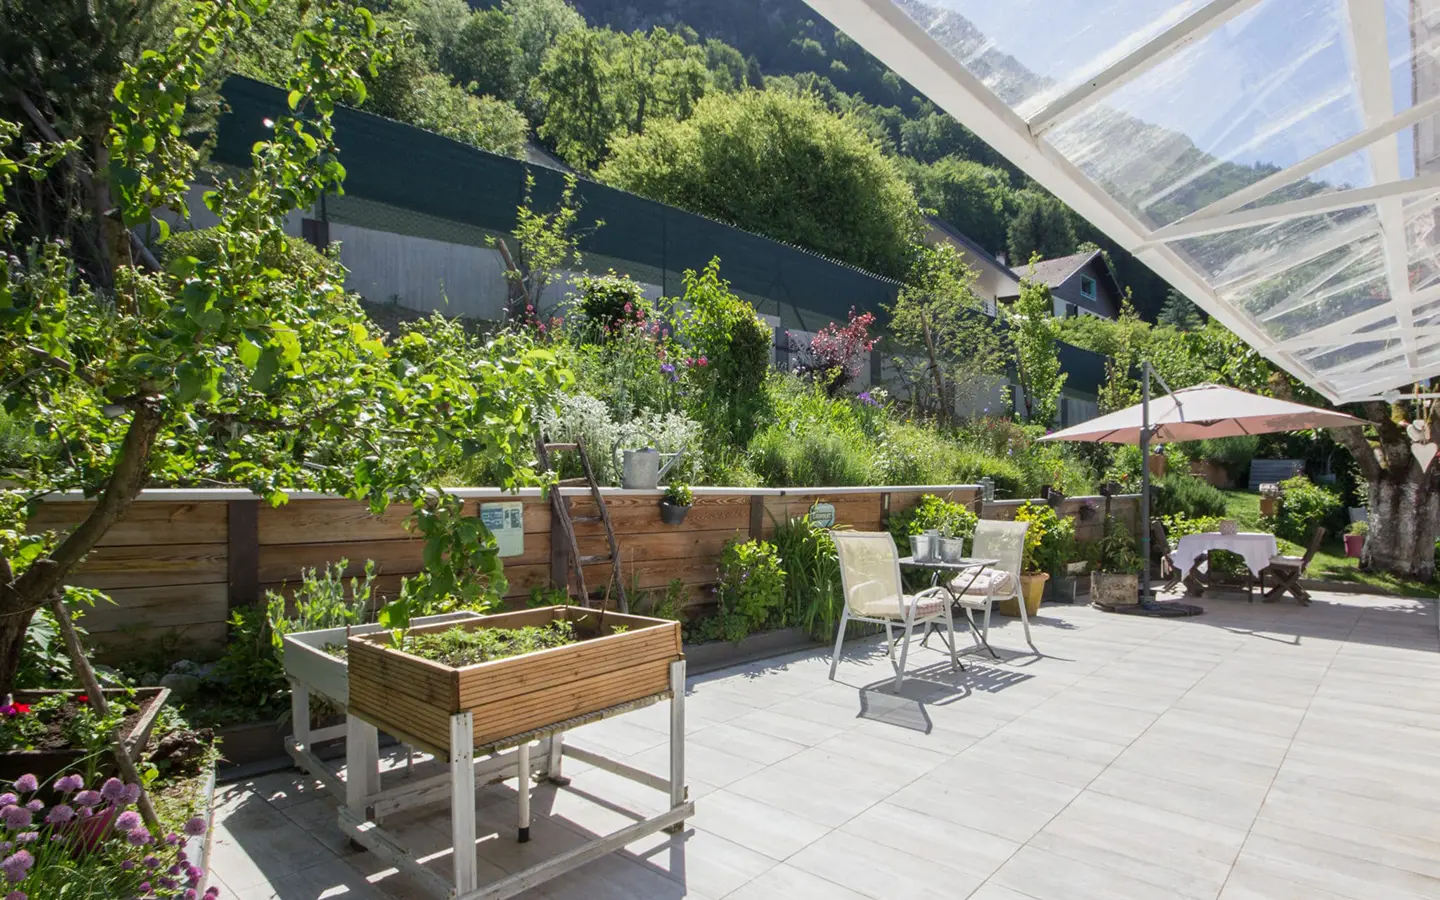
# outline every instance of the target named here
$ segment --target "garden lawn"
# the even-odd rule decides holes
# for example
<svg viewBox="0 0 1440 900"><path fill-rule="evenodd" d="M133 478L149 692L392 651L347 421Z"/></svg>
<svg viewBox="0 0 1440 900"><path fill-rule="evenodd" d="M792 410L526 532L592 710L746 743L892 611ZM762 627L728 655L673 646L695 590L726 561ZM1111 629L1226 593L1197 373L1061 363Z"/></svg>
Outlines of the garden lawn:
<svg viewBox="0 0 1440 900"><path fill-rule="evenodd" d="M1307 577L1317 580L1362 585L1387 593L1410 597L1434 598L1440 590L1440 584L1402 578L1385 573L1363 571L1358 568L1358 560L1344 556L1342 535L1328 535L1311 563ZM1234 519L1243 531L1263 530L1260 525L1260 497L1258 493L1241 490L1225 491L1228 518ZM1278 542L1282 554L1303 555L1305 547L1280 537Z"/></svg>

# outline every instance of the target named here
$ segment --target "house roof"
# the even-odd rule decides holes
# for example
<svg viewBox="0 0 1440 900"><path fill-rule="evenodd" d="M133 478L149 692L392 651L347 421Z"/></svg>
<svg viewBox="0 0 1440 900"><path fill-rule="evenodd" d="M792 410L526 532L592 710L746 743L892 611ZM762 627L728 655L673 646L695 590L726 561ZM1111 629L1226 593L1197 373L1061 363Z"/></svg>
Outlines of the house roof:
<svg viewBox="0 0 1440 900"><path fill-rule="evenodd" d="M1005 263L986 250L971 238L961 232L948 222L936 216L928 215L924 218L929 225L965 247L969 251L985 262L993 266L1018 281L1020 276Z"/></svg>
<svg viewBox="0 0 1440 900"><path fill-rule="evenodd" d="M1104 259L1106 270L1117 293L1123 293L1118 277L1103 252L1097 249L1078 253L1052 259L1039 260L1034 263L1032 276L1029 265L1017 271L1017 278L1028 278L1052 288L1059 287L1079 270L1088 265L1097 257Z"/></svg>

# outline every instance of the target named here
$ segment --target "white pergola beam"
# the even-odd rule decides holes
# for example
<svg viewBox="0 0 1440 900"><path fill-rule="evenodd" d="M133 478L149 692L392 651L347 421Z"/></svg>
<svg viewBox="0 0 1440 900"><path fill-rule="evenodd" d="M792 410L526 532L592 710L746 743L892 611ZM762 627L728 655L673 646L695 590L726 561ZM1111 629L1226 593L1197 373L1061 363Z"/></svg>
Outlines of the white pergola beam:
<svg viewBox="0 0 1440 900"><path fill-rule="evenodd" d="M1347 0L1350 38L1359 94L1366 127L1376 127L1394 115L1386 26L1387 16L1385 0ZM1405 333L1412 325L1412 293L1410 287L1403 207L1400 195L1391 195L1377 202L1390 298L1405 348L1406 359L1411 369L1418 368L1417 348L1414 336ZM1377 147L1369 155L1375 185L1381 185L1401 180L1401 171L1398 149Z"/></svg>
<svg viewBox="0 0 1440 900"><path fill-rule="evenodd" d="M1284 169L1215 201L1179 221L1187 221L1211 218L1229 213L1264 197L1284 186L1290 184L1425 119L1440 113L1440 95L1417 104L1409 109ZM1374 152L1383 152L1383 148L1376 147Z"/></svg>
<svg viewBox="0 0 1440 900"><path fill-rule="evenodd" d="M1217 284L1214 290L1229 293L1237 293L1276 275L1306 264L1330 252L1353 244L1378 233L1375 218L1367 217L1330 230L1319 235L1288 253L1279 255L1268 263L1244 274Z"/></svg>
<svg viewBox="0 0 1440 900"><path fill-rule="evenodd" d="M1221 25L1257 4L1260 0L1213 0L1197 11L1139 46L1086 82L1053 99L1027 120L1030 133L1037 137L1084 109L1104 98L1136 77L1173 55L1187 45L1202 38Z"/></svg>
<svg viewBox="0 0 1440 900"><path fill-rule="evenodd" d="M891 0L805 0L814 9L1012 163L1128 251L1135 252L1146 242L1150 229L1051 145L1035 137L1023 119ZM1312 385L1320 378L1294 356L1276 351L1271 338L1244 315L1220 299L1189 262L1166 245L1147 248L1142 260L1156 273L1269 360Z"/></svg>
<svg viewBox="0 0 1440 900"><path fill-rule="evenodd" d="M1334 277L1373 252L1374 248L1361 248L1347 254L1338 262L1327 268L1291 294L1283 301L1261 315L1261 321L1269 321L1307 304L1311 294L1321 288Z"/></svg>
<svg viewBox="0 0 1440 900"><path fill-rule="evenodd" d="M1398 340L1403 336L1399 328L1390 327L1349 335L1337 340L1327 340L1318 342L1315 346L1315 352L1310 355L1311 359L1325 355L1334 348L1361 342ZM1414 326L1408 331L1417 338L1428 337L1440 337L1440 325L1427 325L1425 326Z"/></svg>
<svg viewBox="0 0 1440 900"><path fill-rule="evenodd" d="M1395 316L1392 304L1382 303L1375 306L1299 335L1281 340L1274 345L1280 351L1290 353L1307 349L1325 340L1336 339L1361 338L1360 330Z"/></svg>
<svg viewBox="0 0 1440 900"><path fill-rule="evenodd" d="M1249 209L1204 219L1187 219L1158 229L1149 236L1152 241L1169 242L1286 221L1302 217L1375 204L1390 200L1398 201L1409 196L1433 194L1440 190L1440 173L1404 180L1399 180L1367 187L1323 193L1291 201Z"/></svg>

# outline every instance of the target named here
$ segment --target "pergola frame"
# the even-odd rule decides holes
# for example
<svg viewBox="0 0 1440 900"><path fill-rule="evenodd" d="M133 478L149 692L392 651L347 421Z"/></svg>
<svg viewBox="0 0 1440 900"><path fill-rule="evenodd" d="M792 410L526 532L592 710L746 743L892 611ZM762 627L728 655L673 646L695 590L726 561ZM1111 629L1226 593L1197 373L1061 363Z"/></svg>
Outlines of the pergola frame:
<svg viewBox="0 0 1440 900"><path fill-rule="evenodd" d="M1414 328L1418 309L1440 298L1440 288L1411 290L1404 201L1440 194L1440 173L1403 179L1396 134L1440 112L1440 97L1430 97L1394 115L1384 0L1346 0L1348 46L1364 130L1158 229L1131 212L1044 138L1051 129L1090 108L1120 88L1255 6L1259 0L1213 0L1144 42L1080 84L1051 99L1025 118L1005 103L892 0L807 0L808 4L1040 184L1120 244L1268 359L1337 403L1360 398L1440 374L1440 360L1421 365L1419 351L1434 341L1436 327ZM1268 333L1222 292L1231 293L1363 239L1378 236L1389 300L1283 340ZM1374 213L1334 227L1276 260L1227 282L1211 283L1173 243L1198 236L1279 223L1346 209L1374 209ZM1271 205L1246 208L1249 204L1360 150L1368 150L1373 186L1333 191ZM1360 247L1260 316L1267 321L1318 301L1317 292L1339 293L1342 287L1325 285L1374 249L1368 248ZM1400 343L1346 363L1339 371L1317 369L1310 356L1316 348L1398 338ZM1357 285L1383 277L1378 273L1347 280Z"/></svg>

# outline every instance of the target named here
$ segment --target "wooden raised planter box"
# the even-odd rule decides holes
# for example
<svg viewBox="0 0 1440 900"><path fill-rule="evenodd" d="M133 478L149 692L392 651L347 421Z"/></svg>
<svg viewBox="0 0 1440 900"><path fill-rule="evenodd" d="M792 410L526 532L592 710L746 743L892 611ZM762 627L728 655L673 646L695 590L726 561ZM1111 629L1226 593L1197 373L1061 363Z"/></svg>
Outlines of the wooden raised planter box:
<svg viewBox="0 0 1440 900"><path fill-rule="evenodd" d="M12 781L24 774L34 774L43 782L57 775L72 771L89 757L90 753L81 747L60 749L0 751L0 781ZM170 689L162 687L143 687L135 689L134 698L140 708L139 714L131 726L125 740L126 748L133 757L138 757L148 743L158 715L169 698ZM32 703L56 694L81 695L86 692L79 690L18 690L13 697L17 702ZM102 773L114 770L113 756L102 755L100 769ZM117 699L128 695L126 689L105 689L106 698Z"/></svg>
<svg viewBox="0 0 1440 900"><path fill-rule="evenodd" d="M457 624L467 630L542 625L558 619L570 620L583 639L574 644L456 668L393 649L389 632L349 638L349 712L388 733L448 760L450 756L450 716L468 711L473 714L473 746L488 747L506 739L670 690L670 664L683 658L680 625L674 621L606 612L601 633L599 611L566 606L542 608L482 617ZM456 626L456 622L411 628L411 633L438 633Z"/></svg>

